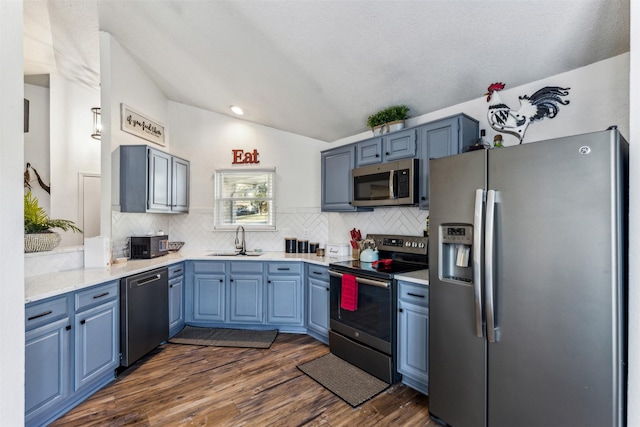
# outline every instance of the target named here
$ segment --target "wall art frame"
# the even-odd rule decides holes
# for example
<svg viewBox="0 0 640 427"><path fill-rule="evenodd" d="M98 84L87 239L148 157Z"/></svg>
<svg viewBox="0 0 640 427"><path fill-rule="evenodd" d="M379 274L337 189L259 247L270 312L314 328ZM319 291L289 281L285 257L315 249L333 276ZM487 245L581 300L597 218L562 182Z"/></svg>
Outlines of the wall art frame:
<svg viewBox="0 0 640 427"><path fill-rule="evenodd" d="M121 130L152 142L159 145L164 146L166 145L165 138L165 128L160 122L153 120L134 110L123 103L121 103Z"/></svg>

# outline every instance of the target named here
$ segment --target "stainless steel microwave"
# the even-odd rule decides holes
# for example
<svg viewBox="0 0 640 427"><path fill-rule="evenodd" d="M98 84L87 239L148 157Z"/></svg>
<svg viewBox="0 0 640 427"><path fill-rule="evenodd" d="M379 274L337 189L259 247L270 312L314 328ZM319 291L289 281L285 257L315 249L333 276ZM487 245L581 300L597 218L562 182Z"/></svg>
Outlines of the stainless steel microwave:
<svg viewBox="0 0 640 427"><path fill-rule="evenodd" d="M418 201L418 159L406 159L397 161L361 167L352 170L352 206L385 206L416 205Z"/></svg>

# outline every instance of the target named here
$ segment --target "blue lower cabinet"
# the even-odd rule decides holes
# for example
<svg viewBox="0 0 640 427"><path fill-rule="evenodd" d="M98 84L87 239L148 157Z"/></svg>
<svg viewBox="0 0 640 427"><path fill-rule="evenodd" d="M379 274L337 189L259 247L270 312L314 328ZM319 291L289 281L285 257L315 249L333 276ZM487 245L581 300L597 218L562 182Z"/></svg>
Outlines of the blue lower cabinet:
<svg viewBox="0 0 640 427"><path fill-rule="evenodd" d="M266 288L267 298L267 324L278 325L304 326L304 307L303 272L303 264L298 262L269 262L267 265L267 283Z"/></svg>
<svg viewBox="0 0 640 427"><path fill-rule="evenodd" d="M47 425L98 390L115 379L115 370L119 365L119 281L113 281L76 292L29 304L25 308L26 319L25 346L25 425L30 426Z"/></svg>

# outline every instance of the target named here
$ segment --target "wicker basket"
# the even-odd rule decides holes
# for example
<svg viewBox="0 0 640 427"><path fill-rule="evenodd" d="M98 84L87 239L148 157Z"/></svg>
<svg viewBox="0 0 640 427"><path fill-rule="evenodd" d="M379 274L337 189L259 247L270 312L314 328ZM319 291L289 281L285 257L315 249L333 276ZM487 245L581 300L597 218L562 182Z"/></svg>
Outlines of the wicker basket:
<svg viewBox="0 0 640 427"><path fill-rule="evenodd" d="M171 251L178 251L184 246L185 242L168 242L168 250Z"/></svg>
<svg viewBox="0 0 640 427"><path fill-rule="evenodd" d="M24 252L27 253L36 252L49 251L57 247L61 240L61 238L59 234L55 232L45 232L41 233L30 233L24 235Z"/></svg>

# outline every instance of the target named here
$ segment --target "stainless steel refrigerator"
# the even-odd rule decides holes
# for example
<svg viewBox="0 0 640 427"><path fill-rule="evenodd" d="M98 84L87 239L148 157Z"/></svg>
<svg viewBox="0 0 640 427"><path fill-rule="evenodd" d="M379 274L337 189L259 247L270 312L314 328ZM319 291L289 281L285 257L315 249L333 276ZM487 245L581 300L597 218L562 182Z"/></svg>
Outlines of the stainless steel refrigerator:
<svg viewBox="0 0 640 427"><path fill-rule="evenodd" d="M476 151L430 161L430 218L431 230L429 246L430 283L429 302L429 412L432 417L456 427L622 426L625 422L626 403L627 317L627 230L628 144L614 128L609 130L491 150Z"/></svg>

